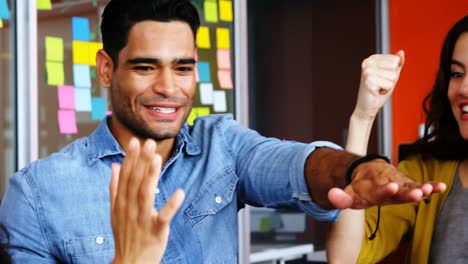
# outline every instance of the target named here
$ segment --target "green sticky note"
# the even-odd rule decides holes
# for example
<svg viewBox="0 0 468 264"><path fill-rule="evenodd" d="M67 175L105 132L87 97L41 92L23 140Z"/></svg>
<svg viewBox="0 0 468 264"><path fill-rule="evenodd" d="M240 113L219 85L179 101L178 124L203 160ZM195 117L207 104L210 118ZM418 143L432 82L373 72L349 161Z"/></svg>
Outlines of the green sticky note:
<svg viewBox="0 0 468 264"><path fill-rule="evenodd" d="M215 23L218 22L218 9L217 2L215 1L205 1L204 6L205 21L207 22L211 22Z"/></svg>
<svg viewBox="0 0 468 264"><path fill-rule="evenodd" d="M48 61L63 62L64 58L64 52L63 39L58 37L45 36L45 41L46 57L46 61Z"/></svg>
<svg viewBox="0 0 468 264"><path fill-rule="evenodd" d="M37 10L52 10L52 7L51 0L37 0L36 4Z"/></svg>
<svg viewBox="0 0 468 264"><path fill-rule="evenodd" d="M47 80L47 84L50 85L56 86L60 85L64 85L64 69L63 62L54 62L48 61L47 63L46 61Z"/></svg>

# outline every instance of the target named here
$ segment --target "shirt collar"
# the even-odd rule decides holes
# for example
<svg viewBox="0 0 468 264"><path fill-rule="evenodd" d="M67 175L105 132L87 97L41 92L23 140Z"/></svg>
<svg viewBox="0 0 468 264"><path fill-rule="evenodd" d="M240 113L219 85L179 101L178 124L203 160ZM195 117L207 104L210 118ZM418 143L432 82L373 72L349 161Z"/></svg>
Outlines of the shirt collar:
<svg viewBox="0 0 468 264"><path fill-rule="evenodd" d="M121 154L121 155L125 156L125 152L113 135L110 130L108 125L108 121L110 121L111 116L107 116L106 118L102 120L96 130L88 137L87 142L87 160L89 165L102 158L108 156L117 155ZM190 128L186 122L182 128L176 139L176 151L183 149L186 154L192 156L197 155L202 152L191 136L189 132Z"/></svg>
<svg viewBox="0 0 468 264"><path fill-rule="evenodd" d="M102 120L96 130L88 137L87 144L87 160L89 165L98 160L102 158L107 156L118 155L126 155L123 149L113 135L110 130L108 125L108 121L110 121L111 116L107 116L106 118Z"/></svg>

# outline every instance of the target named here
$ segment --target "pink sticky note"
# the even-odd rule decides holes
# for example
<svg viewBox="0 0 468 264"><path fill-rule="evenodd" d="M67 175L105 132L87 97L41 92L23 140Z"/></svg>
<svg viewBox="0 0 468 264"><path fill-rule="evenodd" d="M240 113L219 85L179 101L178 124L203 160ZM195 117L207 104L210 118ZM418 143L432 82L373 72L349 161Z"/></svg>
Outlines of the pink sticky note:
<svg viewBox="0 0 468 264"><path fill-rule="evenodd" d="M59 109L70 109L74 110L75 108L75 91L73 86L65 85L61 86L58 86L58 93Z"/></svg>
<svg viewBox="0 0 468 264"><path fill-rule="evenodd" d="M231 70L231 65L230 50L224 49L218 49L217 52L217 60L218 68L220 69Z"/></svg>
<svg viewBox="0 0 468 264"><path fill-rule="evenodd" d="M226 89L231 89L233 88L233 84L232 80L231 71L229 70L218 70L218 80L221 88Z"/></svg>
<svg viewBox="0 0 468 264"><path fill-rule="evenodd" d="M75 134L78 132L76 120L76 115L74 110L58 110L58 120L59 130L61 134Z"/></svg>

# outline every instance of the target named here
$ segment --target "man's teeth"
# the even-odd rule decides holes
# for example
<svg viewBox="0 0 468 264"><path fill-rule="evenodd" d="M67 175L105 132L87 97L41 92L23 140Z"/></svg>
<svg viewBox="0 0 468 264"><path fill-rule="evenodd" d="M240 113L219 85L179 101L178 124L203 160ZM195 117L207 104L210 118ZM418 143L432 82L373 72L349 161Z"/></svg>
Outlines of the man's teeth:
<svg viewBox="0 0 468 264"><path fill-rule="evenodd" d="M464 105L462 108L462 111L466 113L467 111L468 113L468 105Z"/></svg>
<svg viewBox="0 0 468 264"><path fill-rule="evenodd" d="M176 111L176 108L169 108L155 107L151 107L150 109L157 112L166 113L166 114L168 113L172 113Z"/></svg>

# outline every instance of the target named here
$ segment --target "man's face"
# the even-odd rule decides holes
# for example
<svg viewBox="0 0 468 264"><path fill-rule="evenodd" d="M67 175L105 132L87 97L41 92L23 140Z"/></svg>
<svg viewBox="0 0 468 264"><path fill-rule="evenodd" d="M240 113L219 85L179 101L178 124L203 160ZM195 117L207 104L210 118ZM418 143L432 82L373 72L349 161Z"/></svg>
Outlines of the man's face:
<svg viewBox="0 0 468 264"><path fill-rule="evenodd" d="M172 139L176 136L191 111L196 82L194 73L195 61L195 46L192 31L187 23L175 21L169 22L144 21L134 25L129 32L127 45L119 53L117 70L112 74L111 96L114 121L118 123L117 127L123 128L132 134L142 138L152 138L156 140Z"/></svg>

